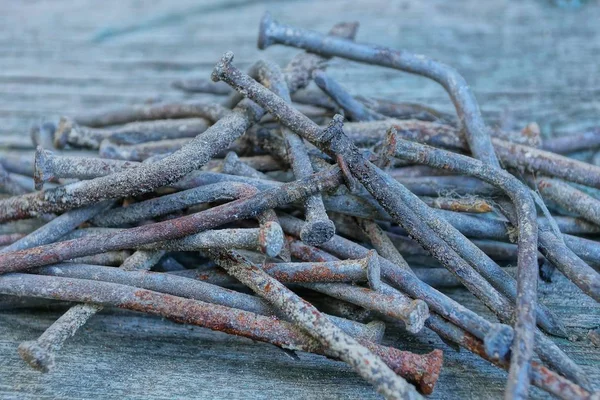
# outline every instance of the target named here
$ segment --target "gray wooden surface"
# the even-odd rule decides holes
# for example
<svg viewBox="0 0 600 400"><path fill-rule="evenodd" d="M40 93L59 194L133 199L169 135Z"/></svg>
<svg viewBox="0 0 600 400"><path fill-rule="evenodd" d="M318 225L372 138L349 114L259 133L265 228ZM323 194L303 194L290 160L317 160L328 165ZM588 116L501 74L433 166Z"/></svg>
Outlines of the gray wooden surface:
<svg viewBox="0 0 600 400"><path fill-rule="evenodd" d="M569 10L553 7L550 1L417 1L378 0L357 2L335 1L166 1L84 0L3 2L0 8L0 136L24 137L31 123L44 118L157 99L175 99L186 97L169 87L173 78L206 77L224 50L233 50L241 68L261 56L283 63L298 51L277 47L261 52L255 49L257 25L262 12L270 10L279 20L326 32L337 20L360 20L359 39L431 55L460 69L472 86L489 122L517 128L532 120L539 123L545 136L573 132L600 124L600 74L600 1L590 1L582 8ZM303 353L297 362L270 346L135 314L109 310L98 315L59 353L57 371L44 376L27 368L15 353L19 343L36 337L61 314L55 309L0 311L0 398L25 398L281 398L298 399L379 398L372 389L343 364ZM439 347L445 351L445 365L433 399L501 398L506 373L465 352L455 353L426 331L415 337L391 330L386 343L421 353ZM587 330L600 326L600 308L560 276L553 284L540 283L540 298L564 320L574 339L557 341L590 375L595 382L600 382L600 351L586 338ZM452 112L448 98L436 84L406 74L335 60L330 71L352 92L423 103ZM448 293L476 311L486 314L481 304L463 289ZM545 397L536 389L533 398Z"/></svg>

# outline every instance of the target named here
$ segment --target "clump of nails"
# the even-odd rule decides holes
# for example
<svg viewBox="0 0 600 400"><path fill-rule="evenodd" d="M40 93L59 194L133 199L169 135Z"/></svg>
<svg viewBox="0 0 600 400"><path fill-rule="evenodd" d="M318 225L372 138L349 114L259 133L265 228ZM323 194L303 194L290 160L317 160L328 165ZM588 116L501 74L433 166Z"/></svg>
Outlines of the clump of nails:
<svg viewBox="0 0 600 400"><path fill-rule="evenodd" d="M600 146L597 131L540 144L538 128L532 124L521 132L493 132L484 122L476 100L463 77L453 68L423 56L355 42L358 23L339 23L326 35L278 23L266 14L260 24L258 48L281 44L305 50L284 67L260 60L245 73L235 68L231 51L224 54L209 80L177 81L173 87L189 92L228 96L222 105L188 102L149 105L63 118L56 124L44 123L31 131L36 154L0 154L1 190L9 196L0 200L0 294L77 302L36 340L23 342L17 351L30 366L46 373L54 367L56 354L71 335L103 307L119 307L270 343L287 350L311 352L346 362L387 399L417 399L432 392L442 366L442 351L419 355L380 345L386 323L400 324L408 335L428 328L456 348L461 347L509 371L505 398L526 398L532 384L562 399L586 399L594 395L587 375L548 336L568 337L568 332L553 311L537 301L537 275L549 282L557 269L580 288L581 294L600 302L600 244L588 238L600 232L600 167L557 154ZM452 99L458 118L422 106L354 96L325 72L328 60L334 56L420 75L440 83ZM463 285L489 308L499 321L487 320L436 289Z"/></svg>

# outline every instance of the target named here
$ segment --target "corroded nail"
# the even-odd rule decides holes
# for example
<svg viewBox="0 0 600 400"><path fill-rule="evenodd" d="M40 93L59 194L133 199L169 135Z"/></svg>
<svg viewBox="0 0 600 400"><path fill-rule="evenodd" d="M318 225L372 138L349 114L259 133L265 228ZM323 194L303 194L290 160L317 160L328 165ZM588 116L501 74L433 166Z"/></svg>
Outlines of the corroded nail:
<svg viewBox="0 0 600 400"><path fill-rule="evenodd" d="M246 176L253 178L260 179L269 179L266 175L249 166L243 162L241 162L238 156L235 152L228 152L222 163L222 173L228 174Z"/></svg>
<svg viewBox="0 0 600 400"><path fill-rule="evenodd" d="M381 282L379 277L377 263L375 254L371 253L365 258L358 260L351 260L320 262L280 263L264 263L260 265L261 269L282 283L301 283L324 282L347 282L368 281L370 286L376 286L381 287Z"/></svg>
<svg viewBox="0 0 600 400"><path fill-rule="evenodd" d="M233 54L227 53L213 71L213 76L224 80L238 90L243 91L254 101L278 117L283 124L291 128L322 149L345 159L352 172L398 223L411 230L411 235L418 237L421 243L449 268L457 274L468 288L486 303L488 307L500 315L506 320L510 320L511 307L507 300L501 295L484 279L428 227L421 226L419 218L412 208L418 207L420 213L429 212L429 208L422 204L413 194L378 170L364 158L341 129L341 118L335 118L328 128L323 130L294 109L289 107L284 101L262 87L231 65ZM449 224L447 228L454 230ZM456 230L453 234L460 235ZM437 218L434 227L438 223Z"/></svg>
<svg viewBox="0 0 600 400"><path fill-rule="evenodd" d="M176 152L156 162L143 165L129 171L123 171L106 176L28 195L16 197L0 201L0 222L50 212L62 211L91 204L105 199L125 197L150 192L159 187L174 183L190 172L204 166L212 156L228 147L232 142L243 134L254 121L262 116L263 112L249 102L242 102L236 109L230 112L203 133Z"/></svg>
<svg viewBox="0 0 600 400"><path fill-rule="evenodd" d="M89 220L99 213L111 207L115 203L109 200L90 206L69 211L53 219L46 224L19 240L1 250L0 252L7 252L26 249L38 246L56 241L65 235L74 230L83 223Z"/></svg>
<svg viewBox="0 0 600 400"><path fill-rule="evenodd" d="M55 353L61 349L66 339L74 335L79 328L84 325L87 319L102 309L102 306L87 304L82 304L71 307L69 311L64 314L35 341L26 341L21 343L18 348L19 355L33 368L42 372L49 372L55 366Z"/></svg>
<svg viewBox="0 0 600 400"><path fill-rule="evenodd" d="M173 251L196 251L214 248L225 249L243 249L260 251L270 257L274 257L280 254L284 245L283 240L283 234L280 225L273 221L268 221L259 228L209 230L185 237L185 238L166 241L161 241L142 246L141 249L157 249Z"/></svg>
<svg viewBox="0 0 600 400"><path fill-rule="evenodd" d="M115 160L74 156L57 156L52 151L46 150L38 146L35 153L34 176L35 188L38 190L42 189L44 183L57 178L91 179L127 169L136 168L140 165L134 162Z"/></svg>
<svg viewBox="0 0 600 400"><path fill-rule="evenodd" d="M197 102L182 102L178 103L166 103L150 105L123 107L107 111L103 111L93 114L81 115L74 118L74 122L89 127L101 127L115 125L125 124L138 121L149 121L170 119L193 118L204 118L210 121L216 122L223 117L230 111L216 104L208 104Z"/></svg>
<svg viewBox="0 0 600 400"><path fill-rule="evenodd" d="M220 83L216 83L206 79L190 79L186 80L177 80L172 82L173 87L188 93L206 93L220 95L226 95L231 94L232 90L226 84Z"/></svg>
<svg viewBox="0 0 600 400"><path fill-rule="evenodd" d="M156 141L151 141L138 144L126 145L118 144L110 140L106 139L101 142L99 149L99 155L104 158L121 160L136 161L143 161L149 158L154 157L166 156L180 149L189 143L193 139L189 138L182 139L172 139Z"/></svg>
<svg viewBox="0 0 600 400"><path fill-rule="evenodd" d="M378 357L358 342L345 334L329 321L313 306L299 297L277 281L236 253L235 252L211 252L211 257L228 272L287 315L292 320L305 330L326 348L335 353L344 361L354 368L361 376L375 386L376 390L387 398L405 398L418 399L422 397L405 380L398 376Z"/></svg>
<svg viewBox="0 0 600 400"><path fill-rule="evenodd" d="M230 222L253 217L270 209L302 199L314 193L335 188L340 185L341 177L338 169L333 168L329 171L315 174L307 178L284 184L278 187L238 200L197 213L170 220L128 229L118 232L98 235L87 238L80 238L21 251L4 253L0 254L0 273L20 270L38 266L42 266L78 257L114 250L134 248L149 243L180 238ZM102 242L102 250L97 247L98 242Z"/></svg>
<svg viewBox="0 0 600 400"><path fill-rule="evenodd" d="M330 352L302 330L288 322L279 320L269 316L262 316L246 311L179 297L124 285L86 280L25 274L12 274L0 277L0 293L37 297L61 298L70 301L87 301L97 305L110 306L145 312L167 318L179 323L183 322L246 337L290 349L313 352L335 358L339 358L338 354ZM442 355L439 350L422 356L361 340L361 342L384 360L392 369L416 384L426 393L432 392L441 367Z"/></svg>
<svg viewBox="0 0 600 400"><path fill-rule="evenodd" d="M544 199L549 199L557 203L568 211L572 212L597 225L600 225L600 201L594 197L570 185L566 182L560 180L547 177L535 177L537 178L529 180L539 192Z"/></svg>
<svg viewBox="0 0 600 400"><path fill-rule="evenodd" d="M19 184L10 173L6 171L2 165L0 165L0 188L6 193L12 195L21 195L29 192L23 185Z"/></svg>
<svg viewBox="0 0 600 400"><path fill-rule="evenodd" d="M572 134L544 139L541 148L546 151L559 154L567 154L582 150L586 150L600 147L600 129L597 128L581 134Z"/></svg>
<svg viewBox="0 0 600 400"><path fill-rule="evenodd" d="M335 234L335 228L333 222L329 220L322 201L321 196L319 194L308 197L305 201L305 215L307 222L301 237L307 244L319 244L327 241ZM304 178L314 173L306 147L302 138L287 128L282 126L282 132L286 145L287 155L295 177L298 179ZM266 86L287 102L291 104L290 92L285 77L277 65L270 63L259 64L259 69L258 73L266 74L270 79L263 79Z"/></svg>
<svg viewBox="0 0 600 400"><path fill-rule="evenodd" d="M318 70L313 73L313 78L316 85L328 95L343 109L350 120L359 121L368 121L385 119L385 117L371 110L362 103L354 98L336 81L326 73Z"/></svg>
<svg viewBox="0 0 600 400"><path fill-rule="evenodd" d="M489 129L485 124L481 115L478 104L466 81L454 68L421 55L413 54L407 51L396 51L378 46L354 43L346 40L319 34L319 33L281 24L271 18L270 14L266 13L260 23L258 47L262 49L274 44L282 44L298 47L327 57L336 56L351 59L356 61L379 65L424 76L436 81L444 87L452 99L460 119L463 123L465 128L465 134L471 150L476 157L495 167L499 167L490 138Z"/></svg>
<svg viewBox="0 0 600 400"><path fill-rule="evenodd" d="M64 147L68 144L73 147L95 149L99 149L103 141L108 140L117 144L125 144L129 145L162 140L184 138L192 138L206 130L211 123L205 118L193 118L170 120L163 120L140 122L132 122L116 128L91 128L79 125L68 117L61 117L58 133L55 134L54 144L60 148Z"/></svg>
<svg viewBox="0 0 600 400"><path fill-rule="evenodd" d="M193 206L198 204L226 200L233 200L238 199L256 194L259 191L253 186L242 183L235 183L221 183L211 184L151 199L136 203L131 204L126 207L119 207L99 215L92 220L95 225L101 227L124 226L148 219L168 214L178 210Z"/></svg>
<svg viewBox="0 0 600 400"><path fill-rule="evenodd" d="M276 315L276 311L267 303L259 298L186 277L172 274L162 274L140 270L130 271L121 268L117 269L94 265L64 263L53 266L38 268L35 272L44 275L101 281L127 285L173 295L231 307L267 316ZM364 325L357 322L331 316L328 316L334 323L346 332L354 337L365 339L379 343L382 338L386 326L380 322Z"/></svg>

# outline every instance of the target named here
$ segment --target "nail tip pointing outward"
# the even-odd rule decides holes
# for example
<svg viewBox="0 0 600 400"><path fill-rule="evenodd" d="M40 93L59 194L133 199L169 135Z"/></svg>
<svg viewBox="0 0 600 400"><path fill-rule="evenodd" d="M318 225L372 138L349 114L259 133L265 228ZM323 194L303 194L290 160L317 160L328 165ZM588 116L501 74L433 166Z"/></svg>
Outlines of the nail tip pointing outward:
<svg viewBox="0 0 600 400"><path fill-rule="evenodd" d="M34 186L36 190L42 190L44 183L48 181L53 178L52 172L49 166L48 160L52 153L51 151L46 150L40 146L37 146L34 158Z"/></svg>
<svg viewBox="0 0 600 400"><path fill-rule="evenodd" d="M272 39L269 34L270 29L274 22L270 13L267 11L261 19L259 27L258 41L257 44L258 49L264 50L275 42Z"/></svg>
<svg viewBox="0 0 600 400"><path fill-rule="evenodd" d="M315 221L311 221L306 223L302 229L300 233L300 237L303 242L309 245L313 246L320 245L329 241L335 234L335 226L332 221L328 220L317 220Z"/></svg>
<svg viewBox="0 0 600 400"><path fill-rule="evenodd" d="M54 365L54 355L46 350L35 341L25 341L19 345L18 352L22 359L33 368L44 373L50 372Z"/></svg>
<svg viewBox="0 0 600 400"><path fill-rule="evenodd" d="M221 81L224 75L226 70L234 59L234 54L232 51L228 51L223 54L220 60L215 66L211 74L211 79L213 82L217 82Z"/></svg>

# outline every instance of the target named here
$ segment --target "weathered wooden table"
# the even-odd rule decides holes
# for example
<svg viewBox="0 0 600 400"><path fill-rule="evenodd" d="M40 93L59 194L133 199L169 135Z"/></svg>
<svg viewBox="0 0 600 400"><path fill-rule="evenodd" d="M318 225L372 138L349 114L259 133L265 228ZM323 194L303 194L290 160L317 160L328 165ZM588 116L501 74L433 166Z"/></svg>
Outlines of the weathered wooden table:
<svg viewBox="0 0 600 400"><path fill-rule="evenodd" d="M458 68L472 85L488 122L516 128L536 120L545 135L554 135L600 125L600 23L600 1L589 1L582 9L566 10L553 6L550 1L499 1L484 3L474 0L424 2L380 0L358 2L334 1L182 1L175 4L166 0L153 2L110 0L100 2L88 0L34 1L2 3L0 25L0 136L27 137L29 124L44 118L157 99L179 99L185 96L169 87L175 78L206 77L224 50L233 50L240 68L261 56L284 64L297 50L275 47L260 53L255 47L258 20L267 9L282 21L325 32L339 20L358 20L362 24L358 39L431 55ZM132 313L109 310L97 315L59 354L56 371L46 376L31 370L17 357L16 348L21 341L35 338L59 316L62 309L0 311L0 398L27 398L280 398L297 399L378 398L373 389L343 364L303 353L296 362L274 347ZM391 330L386 343L421 353L439 347L445 351L445 365L433 399L501 398L506 374L467 352L455 353L432 334L424 333L414 337ZM559 276L553 284L540 283L540 298L563 319L574 338L556 342L587 371L600 390L600 351L585 337L589 329L600 326L600 307ZM353 92L400 100L421 102L451 112L452 106L442 89L430 81L405 74L335 59L329 71ZM476 311L486 314L482 305L467 292L459 289L447 293ZM543 398L543 393L535 389L532 397Z"/></svg>

